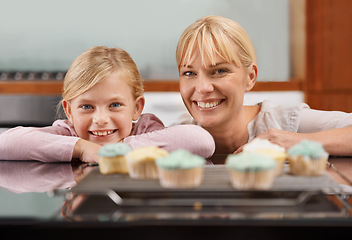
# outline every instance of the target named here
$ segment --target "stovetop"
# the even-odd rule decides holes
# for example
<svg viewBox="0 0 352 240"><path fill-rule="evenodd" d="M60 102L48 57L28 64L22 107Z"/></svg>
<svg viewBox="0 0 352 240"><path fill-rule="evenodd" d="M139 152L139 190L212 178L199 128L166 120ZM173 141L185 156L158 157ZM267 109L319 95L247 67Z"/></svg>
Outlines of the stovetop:
<svg viewBox="0 0 352 240"><path fill-rule="evenodd" d="M33 80L63 80L65 76L66 72L67 71L0 71L0 81L12 81Z"/></svg>

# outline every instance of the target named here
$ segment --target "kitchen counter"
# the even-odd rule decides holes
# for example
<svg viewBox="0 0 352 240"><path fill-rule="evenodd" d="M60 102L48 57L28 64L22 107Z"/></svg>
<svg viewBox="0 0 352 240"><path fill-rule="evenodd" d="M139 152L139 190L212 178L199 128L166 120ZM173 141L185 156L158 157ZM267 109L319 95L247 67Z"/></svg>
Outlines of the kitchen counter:
<svg viewBox="0 0 352 240"><path fill-rule="evenodd" d="M350 199L352 174L352 157L330 157L327 175L340 187L338 191L316 195L307 201L308 205L286 206L277 207L272 205L256 207L246 204L233 207L225 205L211 206L168 206L166 202L165 206L142 205L129 206L121 208L115 204L113 194L106 194L80 193L74 190L90 176L97 171L97 167L79 163L44 163L32 161L0 161L0 230L2 236L22 237L34 236L68 238L100 236L107 234L131 239L143 236L147 236L159 239L178 239L186 236L193 237L205 236L217 239L224 237L236 237L251 239L278 239L284 236L287 239L296 239L303 234L313 233L322 236L345 236L352 227L352 197Z"/></svg>

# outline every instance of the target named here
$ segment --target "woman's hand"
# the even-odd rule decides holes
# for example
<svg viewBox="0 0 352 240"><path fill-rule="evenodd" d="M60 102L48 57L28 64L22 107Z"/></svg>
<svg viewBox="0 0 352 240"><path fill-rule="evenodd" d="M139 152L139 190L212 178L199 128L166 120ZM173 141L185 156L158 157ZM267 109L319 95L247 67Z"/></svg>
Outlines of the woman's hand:
<svg viewBox="0 0 352 240"><path fill-rule="evenodd" d="M257 136L257 138L266 139L273 143L285 148L287 150L294 145L298 143L302 140L304 139L304 134L285 131L273 128L271 128L266 132L262 134ZM242 152L245 145L244 145L240 147L233 153L238 153Z"/></svg>
<svg viewBox="0 0 352 240"><path fill-rule="evenodd" d="M259 138L264 139L268 139L270 142L278 145L285 148L287 150L294 145L298 143L305 138L304 134L285 131L273 128L271 128L266 132L256 137Z"/></svg>
<svg viewBox="0 0 352 240"><path fill-rule="evenodd" d="M305 139L308 140L320 142L323 146L326 151L331 155L342 156L352 156L352 147L350 143L352 142L352 126L349 127L332 129L319 132L307 133L296 133L275 129L274 128L270 129L266 132L256 137L258 138L267 139L273 143L277 144L283 147L287 150L294 145ZM234 153L238 153L243 150L243 146L237 149Z"/></svg>
<svg viewBox="0 0 352 240"><path fill-rule="evenodd" d="M74 147L72 158L75 159L79 159L83 162L97 163L98 161L98 152L99 150L102 146L98 144L82 139L78 140Z"/></svg>

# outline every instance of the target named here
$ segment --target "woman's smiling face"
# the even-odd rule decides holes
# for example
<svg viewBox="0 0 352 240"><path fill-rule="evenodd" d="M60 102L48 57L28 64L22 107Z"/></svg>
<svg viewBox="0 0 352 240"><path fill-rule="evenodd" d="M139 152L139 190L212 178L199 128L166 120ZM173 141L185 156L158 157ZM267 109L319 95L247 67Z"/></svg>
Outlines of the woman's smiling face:
<svg viewBox="0 0 352 240"><path fill-rule="evenodd" d="M215 64L211 64L210 59L205 59L204 64L198 51L194 51L188 66L180 66L179 70L180 78L180 92L185 105L189 112L200 125L206 128L211 128L230 123L243 108L243 104L244 92L250 90L254 84L252 85L251 77L253 77L247 69L242 66L238 66L233 63L228 63L218 56L215 60Z"/></svg>
<svg viewBox="0 0 352 240"><path fill-rule="evenodd" d="M144 107L144 98L140 97L136 100L134 99L131 88L127 83L128 79L126 74L112 74L99 82L90 89L69 102L63 101L63 105L66 115L73 125L78 136L83 139L102 145L109 143L116 143L120 141L124 138L130 135L132 128L132 122L138 119Z"/></svg>

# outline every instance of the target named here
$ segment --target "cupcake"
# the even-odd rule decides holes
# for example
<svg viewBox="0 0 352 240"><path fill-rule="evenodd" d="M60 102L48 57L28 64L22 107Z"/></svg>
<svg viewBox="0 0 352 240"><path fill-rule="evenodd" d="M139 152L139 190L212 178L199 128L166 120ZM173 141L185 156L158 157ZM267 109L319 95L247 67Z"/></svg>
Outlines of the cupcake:
<svg viewBox="0 0 352 240"><path fill-rule="evenodd" d="M242 190L255 189L262 190L271 188L275 177L275 173L277 162L271 157L267 155L261 154L254 152L243 152L238 154L231 154L227 156L225 164L229 172L230 176L231 183L234 188Z"/></svg>
<svg viewBox="0 0 352 240"><path fill-rule="evenodd" d="M256 152L258 153L267 155L273 158L277 163L275 174L279 176L282 172L283 167L284 163L287 158L287 154L286 153L285 148L273 143L266 139L255 138L255 139L244 146L243 149L244 152Z"/></svg>
<svg viewBox="0 0 352 240"><path fill-rule="evenodd" d="M297 144L292 147L287 151L290 168L291 173L295 175L311 176L315 176L322 175L326 169L327 161L329 155L323 148L321 143L313 141L303 140Z"/></svg>
<svg viewBox="0 0 352 240"><path fill-rule="evenodd" d="M158 158L156 161L159 171L159 177L161 186L167 188L194 188L200 185L203 179L203 168L205 164L206 160L202 157L193 154L183 149L179 149L170 153L167 157Z"/></svg>
<svg viewBox="0 0 352 240"><path fill-rule="evenodd" d="M107 144L101 147L99 151L98 150L98 155L99 169L102 174L107 174L118 173L127 174L128 172L128 168L127 163L125 158L125 154L126 154L132 150L132 149L128 144L124 143L116 143L114 144Z"/></svg>
<svg viewBox="0 0 352 240"><path fill-rule="evenodd" d="M129 170L129 175L131 178L144 179L157 179L159 175L158 174L158 170L155 161L157 158L162 157L168 155L168 151L165 150L156 146L147 146L145 147L137 148L126 155L127 162Z"/></svg>

